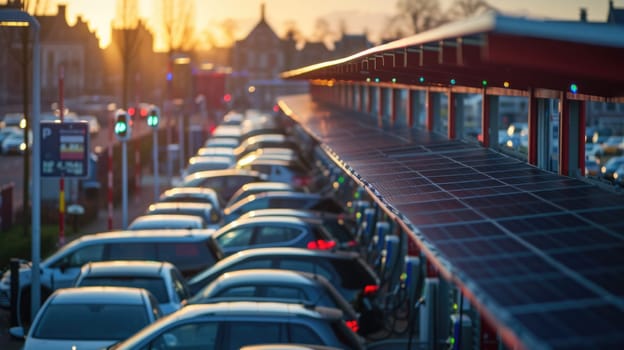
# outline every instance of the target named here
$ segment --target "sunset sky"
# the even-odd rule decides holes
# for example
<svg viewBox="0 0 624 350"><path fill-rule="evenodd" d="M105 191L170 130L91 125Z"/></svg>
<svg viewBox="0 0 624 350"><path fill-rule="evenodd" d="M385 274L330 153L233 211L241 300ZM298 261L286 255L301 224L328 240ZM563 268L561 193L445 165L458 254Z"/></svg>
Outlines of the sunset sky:
<svg viewBox="0 0 624 350"><path fill-rule="evenodd" d="M312 36L316 19L324 17L336 31L339 21L344 18L348 33L362 33L366 30L373 41L378 39L389 17L396 13L396 0L263 0L195 0L196 27L198 32L206 31L208 27L229 18L235 19L238 27L237 37L243 38L259 19L261 2L266 4L266 19L280 37L285 33L285 23L294 22L305 37ZM609 0L488 0L489 3L507 14L544 18L563 19L578 19L581 6L587 8L589 21L606 21ZM56 13L57 4L67 4L68 22L73 25L77 15L81 15L97 33L103 47L108 46L110 41L110 26L115 14L116 0L46 0L49 15ZM158 19L160 0L138 0L140 17L144 19L151 28L157 28L163 22ZM440 0L442 9L446 9L452 4L452 0ZM614 0L615 7L624 7L624 0ZM159 49L157 36L156 49Z"/></svg>

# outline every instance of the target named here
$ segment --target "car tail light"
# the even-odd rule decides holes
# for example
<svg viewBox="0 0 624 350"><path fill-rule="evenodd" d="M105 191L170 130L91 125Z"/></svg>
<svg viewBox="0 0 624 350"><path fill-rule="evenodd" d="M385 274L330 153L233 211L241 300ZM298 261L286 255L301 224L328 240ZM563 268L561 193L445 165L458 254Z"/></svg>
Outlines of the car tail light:
<svg viewBox="0 0 624 350"><path fill-rule="evenodd" d="M345 321L346 325L355 333L357 333L359 329L359 325L357 320L349 320Z"/></svg>
<svg viewBox="0 0 624 350"><path fill-rule="evenodd" d="M315 240L317 241L312 241L307 244L307 248L309 249L324 250L328 250L333 248L336 246L336 242L331 240Z"/></svg>
<svg viewBox="0 0 624 350"><path fill-rule="evenodd" d="M354 247L358 245L357 241L353 240L348 241L346 244L348 247Z"/></svg>
<svg viewBox="0 0 624 350"><path fill-rule="evenodd" d="M293 179L293 183L295 187L302 187L307 186L312 182L312 178L309 176L294 176Z"/></svg>
<svg viewBox="0 0 624 350"><path fill-rule="evenodd" d="M366 285L364 288L364 295L370 295L374 294L379 290L379 286L377 285Z"/></svg>

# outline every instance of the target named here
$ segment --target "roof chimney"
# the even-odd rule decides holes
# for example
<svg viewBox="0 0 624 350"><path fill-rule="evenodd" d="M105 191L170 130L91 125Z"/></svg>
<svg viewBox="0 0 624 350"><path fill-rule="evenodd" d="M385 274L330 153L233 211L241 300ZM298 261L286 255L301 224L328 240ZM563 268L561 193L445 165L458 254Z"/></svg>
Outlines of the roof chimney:
<svg viewBox="0 0 624 350"><path fill-rule="evenodd" d="M583 7L581 8L580 9L580 21L583 22L587 22L587 9Z"/></svg>
<svg viewBox="0 0 624 350"><path fill-rule="evenodd" d="M62 18L64 21L66 18L66 5L64 4L58 4L57 9L57 16Z"/></svg>
<svg viewBox="0 0 624 350"><path fill-rule="evenodd" d="M261 3L261 21L265 22L265 3Z"/></svg>

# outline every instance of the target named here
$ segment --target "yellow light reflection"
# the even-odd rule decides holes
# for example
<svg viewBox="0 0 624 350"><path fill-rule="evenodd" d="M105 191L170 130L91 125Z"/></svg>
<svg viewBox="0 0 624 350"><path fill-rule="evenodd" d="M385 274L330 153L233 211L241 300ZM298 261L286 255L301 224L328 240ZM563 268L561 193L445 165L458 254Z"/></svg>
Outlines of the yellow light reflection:
<svg viewBox="0 0 624 350"><path fill-rule="evenodd" d="M179 58L175 58L173 62L175 64L189 64L191 61L190 57L177 57Z"/></svg>
<svg viewBox="0 0 624 350"><path fill-rule="evenodd" d="M18 21L0 21L0 26L15 27L28 27L29 25L29 23L28 22Z"/></svg>

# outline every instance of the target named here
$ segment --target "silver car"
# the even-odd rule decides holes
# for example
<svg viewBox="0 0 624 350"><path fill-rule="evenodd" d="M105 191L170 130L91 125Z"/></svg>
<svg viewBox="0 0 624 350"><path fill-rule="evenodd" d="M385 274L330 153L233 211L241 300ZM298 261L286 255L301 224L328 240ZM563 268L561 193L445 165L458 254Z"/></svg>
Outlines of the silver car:
<svg viewBox="0 0 624 350"><path fill-rule="evenodd" d="M338 309L319 307L312 308L297 304L265 302L223 302L214 304L189 305L145 328L126 340L112 347L113 350L171 349L239 350L242 346L266 343L298 343L322 345L355 350L363 349L362 340L347 327L342 318L342 313Z"/></svg>
<svg viewBox="0 0 624 350"><path fill-rule="evenodd" d="M187 303L192 304L202 304L228 300L246 301L273 301L293 303L300 303L309 305L329 307L340 309L347 324L352 330L357 331L358 327L358 314L351 305L331 284L327 279L320 275L301 271L278 269L249 269L245 270L233 271L224 274L194 295Z"/></svg>
<svg viewBox="0 0 624 350"><path fill-rule="evenodd" d="M50 296L38 312L26 337L23 350L100 349L127 338L162 316L157 302L153 295L145 289L121 287L86 287L84 288L70 288L57 290ZM10 330L12 336L19 338L24 336L23 327L15 327Z"/></svg>
<svg viewBox="0 0 624 350"><path fill-rule="evenodd" d="M179 270L172 264L168 262L146 261L126 261L120 260L116 261L93 262L84 265L74 283L74 287L95 286L117 286L143 288L151 292L157 300L161 310L166 315L180 309L190 296L190 292L185 280Z"/></svg>

